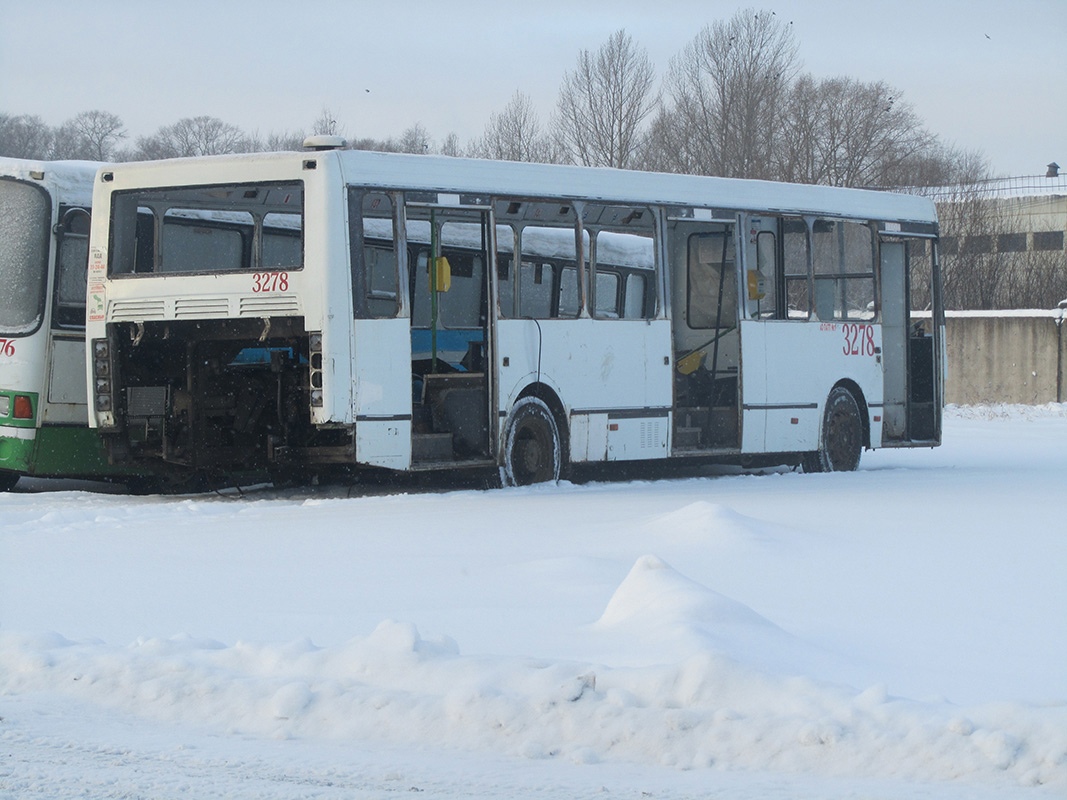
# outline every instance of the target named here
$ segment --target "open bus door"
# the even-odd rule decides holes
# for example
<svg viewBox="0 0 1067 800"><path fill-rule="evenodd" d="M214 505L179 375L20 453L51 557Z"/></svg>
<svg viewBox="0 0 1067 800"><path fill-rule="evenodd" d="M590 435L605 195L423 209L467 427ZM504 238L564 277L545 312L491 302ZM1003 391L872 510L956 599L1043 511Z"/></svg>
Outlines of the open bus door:
<svg viewBox="0 0 1067 800"><path fill-rule="evenodd" d="M491 415L492 359L490 352L489 299L494 247L491 215L487 208L464 206L458 196L444 194L432 198L435 202L418 202L411 198L405 207L410 265L409 285L411 308L410 346L412 417L412 467L421 468L454 464L489 464L492 460L496 418Z"/></svg>
<svg viewBox="0 0 1067 800"><path fill-rule="evenodd" d="M936 314L930 321L930 328L911 320L908 241L896 239L883 239L880 246L881 254L882 354L884 389L883 445L938 441L940 426L940 386L939 382L940 332Z"/></svg>
<svg viewBox="0 0 1067 800"><path fill-rule="evenodd" d="M352 349L352 420L355 426L355 458L357 463L394 469L408 469L411 461L411 417L412 409L410 367L411 355L410 326L405 310L405 245L404 226L396 219L397 197L388 193L351 189L349 200L354 315Z"/></svg>
<svg viewBox="0 0 1067 800"><path fill-rule="evenodd" d="M54 228L56 253L52 299L52 318L49 332L48 381L41 419L54 424L85 424L87 389L84 373L85 357L84 337L86 283L90 213L80 206L61 209L61 216Z"/></svg>
<svg viewBox="0 0 1067 800"><path fill-rule="evenodd" d="M704 452L736 452L740 445L739 386L741 349L738 321L738 281L736 271L736 248L733 221L671 220L670 227L670 258L672 265L672 331L675 369L673 451L677 454Z"/></svg>

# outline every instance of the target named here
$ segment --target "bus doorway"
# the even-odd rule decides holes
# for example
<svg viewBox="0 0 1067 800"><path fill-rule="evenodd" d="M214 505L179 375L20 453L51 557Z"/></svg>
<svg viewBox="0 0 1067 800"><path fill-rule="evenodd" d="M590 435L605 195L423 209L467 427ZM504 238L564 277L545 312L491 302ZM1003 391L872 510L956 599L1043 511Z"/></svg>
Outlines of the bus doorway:
<svg viewBox="0 0 1067 800"><path fill-rule="evenodd" d="M495 426L490 424L492 369L489 306L491 265L494 244L489 210L436 203L424 204L408 200L406 212L410 274L411 333L412 465L421 468L451 464L479 465L493 462Z"/></svg>
<svg viewBox="0 0 1067 800"><path fill-rule="evenodd" d="M922 242L883 238L880 244L880 274L882 305L882 351L884 379L884 414L881 443L885 446L938 441L940 428L941 388L936 376L940 374L940 313L934 313L928 321L912 322L911 315L910 247ZM936 310L935 298L930 298L929 307Z"/></svg>
<svg viewBox="0 0 1067 800"><path fill-rule="evenodd" d="M714 451L736 452L740 446L739 389L740 348L734 224L728 222L677 220L670 224L670 259L672 266L672 325L674 376L674 424L673 451L680 454Z"/></svg>

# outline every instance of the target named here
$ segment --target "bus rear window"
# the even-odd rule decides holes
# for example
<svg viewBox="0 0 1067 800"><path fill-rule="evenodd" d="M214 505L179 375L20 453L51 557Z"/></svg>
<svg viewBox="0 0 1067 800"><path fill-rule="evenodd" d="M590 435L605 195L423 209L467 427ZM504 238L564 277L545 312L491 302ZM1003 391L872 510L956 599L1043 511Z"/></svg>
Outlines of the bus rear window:
<svg viewBox="0 0 1067 800"><path fill-rule="evenodd" d="M146 274L188 274L287 269L300 269L303 264L303 187L299 182L269 184L241 184L133 190L114 194L112 205L110 274L115 275Z"/></svg>

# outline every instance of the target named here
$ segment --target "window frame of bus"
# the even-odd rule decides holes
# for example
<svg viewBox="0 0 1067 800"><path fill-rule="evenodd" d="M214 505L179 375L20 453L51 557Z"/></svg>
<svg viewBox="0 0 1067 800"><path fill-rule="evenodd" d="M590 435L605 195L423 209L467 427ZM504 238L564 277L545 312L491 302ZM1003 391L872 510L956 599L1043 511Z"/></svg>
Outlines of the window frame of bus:
<svg viewBox="0 0 1067 800"><path fill-rule="evenodd" d="M199 184L125 189L112 192L110 213L108 277L118 279L167 276L214 275L301 271L306 261L304 182L300 180L258 181L218 184ZM236 269L163 270L163 235L168 212L177 210L183 212L248 213L252 218L251 238L243 243L242 264ZM263 263L263 231L265 218L273 214L298 216L301 260L298 265L265 267ZM268 204L258 195L262 189L298 192L298 209L288 204ZM250 232L223 219L201 219L201 225L188 226L219 230L234 230L244 237ZM141 216L144 212L151 215L151 243L139 241L143 228ZM221 202L214 196L223 191L243 194L240 200L259 200L255 203L244 203L230 199ZM171 216L176 220L197 222L196 217ZM142 267L145 261L150 262L148 270ZM247 196L254 190L256 197Z"/></svg>
<svg viewBox="0 0 1067 800"><path fill-rule="evenodd" d="M809 218L797 216L783 216L779 218L781 277L781 310L779 317L785 321L806 322L812 318L813 308L812 248ZM792 286L801 286L803 290L804 308L794 313L790 306L791 290ZM793 258L796 243L803 245L802 259ZM798 266L803 261L803 270L790 271ZM796 237L799 232L802 236Z"/></svg>
<svg viewBox="0 0 1067 800"><path fill-rule="evenodd" d="M642 205L542 198L501 197L493 199L498 243L498 313L504 319L574 319L582 317L586 311L591 318L654 320L657 308L658 232L657 216L652 208ZM647 270L613 264L604 274L614 276L617 281L613 313L605 313L596 306L596 240L600 233L639 235L638 230L647 230L652 246L652 268ZM531 230L572 230L574 249L549 255L530 252L524 244ZM528 277L536 285L544 285L548 271L551 286L548 313L533 315L523 313L528 307L524 300L524 278ZM631 286L635 277L642 280L641 316L627 317L626 310L631 307ZM500 251L501 227L511 232L511 253ZM628 222L646 218L649 222L647 229L627 228ZM584 269L578 267L578 237L582 241L581 252ZM587 284L583 288L579 283L583 276Z"/></svg>
<svg viewBox="0 0 1067 800"><path fill-rule="evenodd" d="M91 213L89 209L79 205L60 205L55 231L57 235L52 306L52 328L59 330L85 330L87 275ZM67 240L73 238L84 242L84 260L68 260ZM86 224L84 232L74 230L73 220L84 220ZM77 291L70 292L70 282L75 282Z"/></svg>
<svg viewBox="0 0 1067 800"><path fill-rule="evenodd" d="M24 326L17 330L8 330L3 326L7 324L5 320L0 320L0 336L7 338L18 338L31 336L39 331L43 323L47 301L47 287L49 268L51 226L52 222L52 196L44 187L30 181L4 176L0 180L21 187L27 187L33 190L42 198L45 212L42 218L39 243L40 247L40 261L36 286L37 304L35 315L29 326ZM33 290L32 283L27 281L26 290Z"/></svg>
<svg viewBox="0 0 1067 800"><path fill-rule="evenodd" d="M738 253L735 232L733 223L714 223L721 226L722 230L710 230L693 231L686 236L686 268L685 321L688 328L695 331L728 330L736 327L739 319L740 307L737 286ZM694 289L694 265L707 264L709 270L713 263L718 263L718 285L722 288L724 295L728 292L732 303L732 313L721 313L731 311L721 302L722 298L716 299L715 308L707 310L707 325L694 323L694 298L698 296ZM722 257L719 262L702 262L699 258L694 259L694 242L699 240L721 240L722 246L719 250ZM732 324L723 325L724 318Z"/></svg>
<svg viewBox="0 0 1067 800"><path fill-rule="evenodd" d="M351 281L353 316L357 319L392 319L404 312L409 313L406 292L401 291L401 272L407 257L407 241L406 230L398 218L398 209L403 208L402 198L399 193L350 185L347 188L349 239L349 264ZM364 222L366 218L387 220L391 234L392 254L392 289L388 285L380 287L373 285L367 270L367 240L380 241L375 237L367 237ZM388 214L366 216L367 203L372 202L371 211L377 211L384 200ZM389 310L375 311L374 307L377 302L391 303ZM373 248L377 251L389 252L381 248Z"/></svg>
<svg viewBox="0 0 1067 800"><path fill-rule="evenodd" d="M810 224L812 276L813 284L812 311L820 322L850 322L873 323L880 321L881 314L876 275L876 266L878 262L878 237L876 227L868 221L842 218L814 217ZM850 315L850 294L857 285L862 285L863 311ZM866 237L864 241L850 241L851 235L862 231ZM856 264L865 268L856 269Z"/></svg>
<svg viewBox="0 0 1067 800"><path fill-rule="evenodd" d="M638 204L600 203L590 201L584 204L582 213L583 229L589 234L587 255L590 292L589 303L592 318L600 319L621 320L629 319L646 320L654 318L656 303L649 302L648 289L655 289L655 281L648 281L648 275L655 276L657 271L657 240L658 226L653 208ZM652 262L650 270L631 265L607 263L602 274L599 265L600 234L637 237L647 239L651 250ZM640 277L644 285L640 316L632 317L627 316L631 278ZM612 276L616 281L612 310L608 311L602 305L599 291L601 274ZM641 227L631 227L630 223L642 221Z"/></svg>

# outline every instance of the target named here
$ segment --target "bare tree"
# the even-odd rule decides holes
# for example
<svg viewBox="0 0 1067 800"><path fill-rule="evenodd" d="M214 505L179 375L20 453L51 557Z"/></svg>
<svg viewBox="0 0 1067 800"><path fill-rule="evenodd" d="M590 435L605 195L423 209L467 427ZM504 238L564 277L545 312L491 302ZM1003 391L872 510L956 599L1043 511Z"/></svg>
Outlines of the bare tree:
<svg viewBox="0 0 1067 800"><path fill-rule="evenodd" d="M757 12L747 9L736 13L730 20L706 27L671 63L665 87L670 100L671 145L679 148L678 159L688 171L732 177L767 178L774 177L774 143L783 110L783 99L797 69L797 48L790 25L781 22L773 12Z"/></svg>
<svg viewBox="0 0 1067 800"><path fill-rule="evenodd" d="M52 157L60 159L82 159L98 161L112 160L122 140L126 138L127 133L120 118L113 113L97 110L82 112L66 122L55 131Z"/></svg>
<svg viewBox="0 0 1067 800"><path fill-rule="evenodd" d="M491 159L532 162L552 162L557 160L551 141L544 134L530 98L518 90L502 113L491 115L482 137L472 143L468 149L468 154L473 157Z"/></svg>
<svg viewBox="0 0 1067 800"><path fill-rule="evenodd" d="M451 132L446 137L440 149L441 155L456 157L463 155L458 136L455 132Z"/></svg>
<svg viewBox="0 0 1067 800"><path fill-rule="evenodd" d="M0 155L17 158L34 159L47 159L51 157L54 133L50 127L38 116L23 115L15 116L0 113Z"/></svg>
<svg viewBox="0 0 1067 800"><path fill-rule="evenodd" d="M841 186L894 186L911 184L914 165L934 148L936 138L923 127L912 106L901 99L900 93L883 82L866 83L843 77L817 80L806 75L799 78L789 89L778 146L779 176L785 180Z"/></svg>
<svg viewBox="0 0 1067 800"><path fill-rule="evenodd" d="M395 142L395 151L400 153L423 154L430 152L431 142L428 132L420 123L416 123L405 130Z"/></svg>
<svg viewBox="0 0 1067 800"><path fill-rule="evenodd" d="M312 133L315 135L337 135L344 136L336 116L328 107L324 106L319 115L312 124Z"/></svg>
<svg viewBox="0 0 1067 800"><path fill-rule="evenodd" d="M162 127L152 137L138 137L137 146L131 157L139 160L249 152L254 143L237 127L211 116L200 116L193 118L184 118L171 125Z"/></svg>
<svg viewBox="0 0 1067 800"><path fill-rule="evenodd" d="M253 150L267 152L290 151L297 151L303 149L303 143L308 136L302 131L271 131L261 140L257 134L250 135L250 142Z"/></svg>
<svg viewBox="0 0 1067 800"><path fill-rule="evenodd" d="M584 50L580 53L574 70L564 74L557 104L556 136L569 159L582 165L627 168L636 166L642 142L642 125L654 110L657 100L653 92L655 72L645 50L638 47L624 30L618 30L594 53Z"/></svg>
<svg viewBox="0 0 1067 800"><path fill-rule="evenodd" d="M959 310L1000 308L1003 291L1013 266L1013 259L995 251L995 241L998 234L1013 223L998 210L987 180L959 184L948 189L942 188L937 206L941 236L941 270L945 307Z"/></svg>

